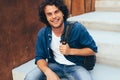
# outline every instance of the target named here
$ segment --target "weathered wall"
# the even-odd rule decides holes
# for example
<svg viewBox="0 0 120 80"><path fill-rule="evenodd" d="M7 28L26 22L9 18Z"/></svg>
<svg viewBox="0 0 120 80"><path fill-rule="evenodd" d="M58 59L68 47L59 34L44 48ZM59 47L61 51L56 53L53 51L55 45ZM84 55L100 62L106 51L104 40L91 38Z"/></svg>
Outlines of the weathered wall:
<svg viewBox="0 0 120 80"><path fill-rule="evenodd" d="M12 80L12 75L11 71L14 67L18 66L23 63L24 63L29 60L33 58L34 58L35 54L35 43L36 37L38 30L44 25L40 23L38 19L38 10L37 12L38 5L40 2L40 0L0 0L0 80Z"/></svg>

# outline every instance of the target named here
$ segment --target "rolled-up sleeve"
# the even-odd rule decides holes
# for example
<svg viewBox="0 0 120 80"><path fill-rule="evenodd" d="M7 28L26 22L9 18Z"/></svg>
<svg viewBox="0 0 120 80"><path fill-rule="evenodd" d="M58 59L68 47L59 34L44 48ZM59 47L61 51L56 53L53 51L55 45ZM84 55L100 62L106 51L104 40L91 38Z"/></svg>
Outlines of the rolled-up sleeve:
<svg viewBox="0 0 120 80"><path fill-rule="evenodd" d="M39 31L38 34L36 41L36 50L35 63L36 64L38 60L42 59L46 59L45 51L45 47L44 44L45 46L44 33L44 29L43 29Z"/></svg>
<svg viewBox="0 0 120 80"><path fill-rule="evenodd" d="M79 39L80 43L83 47L87 47L91 49L95 52L97 53L97 48L96 44L94 40L85 27L81 24L78 26L82 27L78 29L80 33L78 34L80 34L80 38Z"/></svg>

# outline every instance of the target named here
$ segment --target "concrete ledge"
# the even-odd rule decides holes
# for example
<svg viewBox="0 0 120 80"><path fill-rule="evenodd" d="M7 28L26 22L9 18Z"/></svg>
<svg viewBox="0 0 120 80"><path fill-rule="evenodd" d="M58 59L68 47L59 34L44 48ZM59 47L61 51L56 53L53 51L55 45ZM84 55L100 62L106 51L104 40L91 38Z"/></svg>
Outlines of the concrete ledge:
<svg viewBox="0 0 120 80"><path fill-rule="evenodd" d="M120 72L120 68L116 67L113 67L108 65L98 64L98 62L95 66L94 70L91 71L91 73L93 77L94 80L120 80L120 75L119 77ZM22 65L17 67L12 70L13 78L13 80L24 80L25 75L29 72L33 70L36 66L34 63L34 59Z"/></svg>
<svg viewBox="0 0 120 80"><path fill-rule="evenodd" d="M13 80L24 80L26 74L28 73L36 67L38 67L34 64L35 62L34 58L33 60L28 61L30 62L25 63L22 65L17 67L12 70Z"/></svg>

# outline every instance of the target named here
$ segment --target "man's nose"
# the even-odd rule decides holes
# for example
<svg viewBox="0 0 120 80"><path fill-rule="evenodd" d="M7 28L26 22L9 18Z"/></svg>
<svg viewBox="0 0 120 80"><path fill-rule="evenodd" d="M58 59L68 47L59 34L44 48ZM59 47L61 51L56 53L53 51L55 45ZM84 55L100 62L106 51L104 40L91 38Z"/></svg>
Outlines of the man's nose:
<svg viewBox="0 0 120 80"><path fill-rule="evenodd" d="M52 14L52 18L56 18L56 14Z"/></svg>

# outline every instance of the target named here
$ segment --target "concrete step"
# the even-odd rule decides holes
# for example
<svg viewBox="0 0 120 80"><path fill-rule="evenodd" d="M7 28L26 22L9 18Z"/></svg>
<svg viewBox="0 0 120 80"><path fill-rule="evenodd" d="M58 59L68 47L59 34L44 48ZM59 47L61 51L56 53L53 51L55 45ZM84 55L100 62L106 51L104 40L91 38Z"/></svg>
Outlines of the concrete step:
<svg viewBox="0 0 120 80"><path fill-rule="evenodd" d="M68 18L68 21L76 21L80 22L84 25L86 25L84 26L88 29L101 30L102 30L120 32L120 12L89 12L91 13L86 13L81 15L75 16Z"/></svg>
<svg viewBox="0 0 120 80"><path fill-rule="evenodd" d="M94 80L120 80L120 75L119 77L120 71L120 67L114 67L102 64L98 64L98 62L95 66L94 70L90 71L91 74ZM25 75L37 67L36 66L34 63L34 59L20 66L13 69L12 72L13 76L13 80L24 80Z"/></svg>
<svg viewBox="0 0 120 80"><path fill-rule="evenodd" d="M33 69L37 67L34 63L35 63L35 60L33 59L29 61L13 69L12 72L13 80L24 80L25 77L27 73L28 73L33 70Z"/></svg>
<svg viewBox="0 0 120 80"><path fill-rule="evenodd" d="M119 64L120 60L120 32L105 31L95 30L89 30L91 29L88 30L96 42L98 47L97 60L98 63L107 64L115 66L119 66L120 68L120 62Z"/></svg>
<svg viewBox="0 0 120 80"><path fill-rule="evenodd" d="M107 65L101 64L97 63L99 64L96 64L94 70L91 71L92 77L93 75L93 80L120 80L120 75L119 77L120 73L120 67L115 67Z"/></svg>
<svg viewBox="0 0 120 80"><path fill-rule="evenodd" d="M120 0L96 0L95 3L95 10L98 11L109 11L120 12Z"/></svg>

